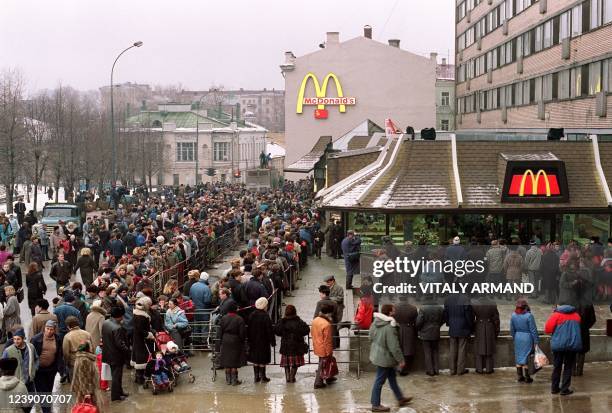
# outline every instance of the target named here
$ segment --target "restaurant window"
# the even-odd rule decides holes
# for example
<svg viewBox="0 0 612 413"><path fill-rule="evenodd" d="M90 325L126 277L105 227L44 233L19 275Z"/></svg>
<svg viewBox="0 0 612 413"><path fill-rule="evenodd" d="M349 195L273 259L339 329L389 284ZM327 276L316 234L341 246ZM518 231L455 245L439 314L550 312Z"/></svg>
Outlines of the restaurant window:
<svg viewBox="0 0 612 413"><path fill-rule="evenodd" d="M369 250L368 246L377 246L381 245L381 238L386 235L386 215L381 213L359 212L350 212L348 215L348 229L353 230L360 235L362 242L362 246Z"/></svg>
<svg viewBox="0 0 612 413"><path fill-rule="evenodd" d="M589 87L588 94L591 95L601 92L602 88L602 72L601 68L602 66L601 62L595 62L588 65L589 71Z"/></svg>
<svg viewBox="0 0 612 413"><path fill-rule="evenodd" d="M423 242L429 245L440 245L441 241L446 241L446 219L445 215L439 214L428 215L422 214L393 214L389 216L389 235L396 246L398 246L408 241L417 244Z"/></svg>
<svg viewBox="0 0 612 413"><path fill-rule="evenodd" d="M562 220L560 231L563 243L565 246L570 240L574 240L583 245L589 244L591 237L599 237L601 241L605 242L610 235L610 214L564 214Z"/></svg>
<svg viewBox="0 0 612 413"><path fill-rule="evenodd" d="M572 9L571 24L571 32L573 38L582 34L582 5L578 5Z"/></svg>

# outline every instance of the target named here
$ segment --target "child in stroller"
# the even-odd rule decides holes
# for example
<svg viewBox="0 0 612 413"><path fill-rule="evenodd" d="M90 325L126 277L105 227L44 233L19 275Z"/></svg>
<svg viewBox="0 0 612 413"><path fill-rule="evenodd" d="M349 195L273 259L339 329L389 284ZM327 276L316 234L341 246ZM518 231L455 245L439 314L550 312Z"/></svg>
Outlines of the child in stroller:
<svg viewBox="0 0 612 413"><path fill-rule="evenodd" d="M192 384L195 380L195 376L191 372L191 367L188 365L186 356L173 341L169 341L166 345L165 361L166 360L168 366L172 369L172 373L177 377L182 374L188 373L189 377L189 380Z"/></svg>
<svg viewBox="0 0 612 413"><path fill-rule="evenodd" d="M155 354L155 358L153 366L152 377L154 384L161 387L168 386L170 382L168 375L168 369L165 361L160 350Z"/></svg>

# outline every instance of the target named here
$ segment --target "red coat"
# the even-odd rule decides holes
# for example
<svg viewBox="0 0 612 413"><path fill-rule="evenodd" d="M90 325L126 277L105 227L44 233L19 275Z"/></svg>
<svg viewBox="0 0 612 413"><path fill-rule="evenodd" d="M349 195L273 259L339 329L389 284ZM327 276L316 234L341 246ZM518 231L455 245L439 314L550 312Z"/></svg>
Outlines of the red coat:
<svg viewBox="0 0 612 413"><path fill-rule="evenodd" d="M373 299L371 295L367 295L362 297L359 302L355 316L354 320L360 330L367 330L369 329L373 319L374 308L373 303Z"/></svg>

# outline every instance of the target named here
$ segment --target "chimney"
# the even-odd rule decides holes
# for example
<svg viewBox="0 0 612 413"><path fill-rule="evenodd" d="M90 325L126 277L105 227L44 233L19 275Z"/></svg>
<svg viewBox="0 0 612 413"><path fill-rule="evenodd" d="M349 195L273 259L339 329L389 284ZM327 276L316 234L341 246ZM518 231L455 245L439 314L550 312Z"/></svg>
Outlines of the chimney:
<svg viewBox="0 0 612 413"><path fill-rule="evenodd" d="M399 48L400 46L400 39L389 39L388 42L389 46L396 47L394 48Z"/></svg>
<svg viewBox="0 0 612 413"><path fill-rule="evenodd" d="M327 32L326 35L326 46L335 45L339 44L339 32Z"/></svg>
<svg viewBox="0 0 612 413"><path fill-rule="evenodd" d="M372 27L369 25L365 25L363 29L364 31L364 37L370 39L372 39Z"/></svg>
<svg viewBox="0 0 612 413"><path fill-rule="evenodd" d="M438 53L434 52L431 52L430 55L430 59L437 63L437 59Z"/></svg>
<svg viewBox="0 0 612 413"><path fill-rule="evenodd" d="M446 58L442 58L442 65L446 65L447 63L447 59Z"/></svg>
<svg viewBox="0 0 612 413"><path fill-rule="evenodd" d="M294 64L296 58L292 51L289 51L285 52L285 64Z"/></svg>

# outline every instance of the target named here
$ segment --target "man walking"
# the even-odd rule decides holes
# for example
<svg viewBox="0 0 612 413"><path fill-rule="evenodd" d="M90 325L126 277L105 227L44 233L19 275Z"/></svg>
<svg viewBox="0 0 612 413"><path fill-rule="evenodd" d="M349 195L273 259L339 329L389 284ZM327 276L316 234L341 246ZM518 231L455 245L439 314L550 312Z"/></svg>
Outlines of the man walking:
<svg viewBox="0 0 612 413"><path fill-rule="evenodd" d="M391 408L381 405L381 393L384 383L389 379L389 384L398 402L399 408L406 405L413 399L410 397L404 397L402 392L397 383L396 372L396 367L399 366L402 370L405 365L404 356L401 350L397 324L393 316L395 313L395 307L391 304L384 304L381 309L381 313L374 313L374 320L369 331L369 335L371 343L370 354L369 358L373 365L377 366L376 377L373 385L371 397L372 412L388 412Z"/></svg>
<svg viewBox="0 0 612 413"><path fill-rule="evenodd" d="M77 352L80 346L86 342L89 346L89 350L94 348L92 343L91 336L88 332L80 328L79 321L76 317L71 316L66 319L66 324L69 330L64 336L62 345L65 364L68 375L71 378L74 367Z"/></svg>
<svg viewBox="0 0 612 413"><path fill-rule="evenodd" d="M111 401L122 401L126 399L128 394L123 391L122 385L123 367L125 363L125 358L129 356L130 352L126 339L126 332L122 325L123 318L125 311L123 307L114 306L111 310L111 318L104 322L102 328L102 339L103 343L102 362L110 365L112 377L111 394Z"/></svg>
<svg viewBox="0 0 612 413"><path fill-rule="evenodd" d="M574 367L577 353L582 350L582 344L580 330L581 318L572 305L560 305L555 310L545 324L545 333L551 335L551 348L553 352L553 366L551 390L552 394L570 395L574 392L570 387L572 374Z"/></svg>
<svg viewBox="0 0 612 413"><path fill-rule="evenodd" d="M24 383L29 393L34 393L35 389L34 380L38 363L38 356L32 344L25 342L25 333L23 329L20 328L13 333L13 344L5 348L1 358L5 359L10 358L15 358L18 363L18 367L15 373L15 376Z"/></svg>
<svg viewBox="0 0 612 413"><path fill-rule="evenodd" d="M541 265L542 256L543 254L541 250L533 239L530 243L530 249L526 252L525 259L525 267L527 271L529 281L534 287L534 298L538 298L537 297L541 290L540 276L539 273Z"/></svg>
<svg viewBox="0 0 612 413"><path fill-rule="evenodd" d="M26 205L23 201L23 197L21 196L20 196L14 206L14 212L16 213L19 225L22 225L24 221L26 209Z"/></svg>
<svg viewBox="0 0 612 413"><path fill-rule="evenodd" d="M62 347L62 343L57 332L57 322L53 320L47 320L43 331L33 336L31 342L39 357L39 366L34 381L37 392L50 393L53 391L53 386L56 374L57 374L62 363L63 354ZM42 406L42 411L45 413L51 412L51 406Z"/></svg>
<svg viewBox="0 0 612 413"><path fill-rule="evenodd" d="M444 311L444 321L449 326L450 354L450 374L455 375L457 374L462 375L470 372L465 368L467 356L467 346L468 340L473 330L474 322L473 310L468 298L464 295L460 294L452 294L445 300Z"/></svg>
<svg viewBox="0 0 612 413"><path fill-rule="evenodd" d="M56 282L56 290L59 296L60 294L60 289L69 285L72 272L72 265L67 261L66 261L63 253L58 254L58 259L52 266L50 272L50 278Z"/></svg>

